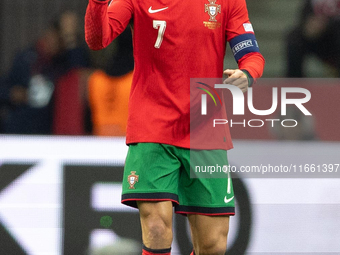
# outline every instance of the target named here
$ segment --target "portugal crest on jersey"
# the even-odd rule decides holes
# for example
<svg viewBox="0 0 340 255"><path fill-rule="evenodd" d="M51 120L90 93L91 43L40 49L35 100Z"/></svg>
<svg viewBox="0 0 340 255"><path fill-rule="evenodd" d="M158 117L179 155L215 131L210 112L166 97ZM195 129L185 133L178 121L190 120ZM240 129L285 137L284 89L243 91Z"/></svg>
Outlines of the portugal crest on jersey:
<svg viewBox="0 0 340 255"><path fill-rule="evenodd" d="M134 174L137 172L135 171L131 171L131 173L128 177L128 180L127 180L130 186L129 185L129 189L135 189L134 185L138 182L139 176L139 175Z"/></svg>
<svg viewBox="0 0 340 255"><path fill-rule="evenodd" d="M217 22L216 17L218 13L221 13L221 5L217 5L216 2L218 0L208 0L210 4L205 4L205 12L209 12L208 13L210 17L209 21Z"/></svg>

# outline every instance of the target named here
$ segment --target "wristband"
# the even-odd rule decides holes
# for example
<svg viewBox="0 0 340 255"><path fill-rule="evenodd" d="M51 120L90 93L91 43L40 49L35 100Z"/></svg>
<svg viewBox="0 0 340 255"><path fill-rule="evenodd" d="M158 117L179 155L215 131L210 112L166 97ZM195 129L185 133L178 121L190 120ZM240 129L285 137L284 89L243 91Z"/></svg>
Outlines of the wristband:
<svg viewBox="0 0 340 255"><path fill-rule="evenodd" d="M254 81L253 77L252 77L248 71L244 69L241 69L241 70L247 77L248 83L248 87L251 87L253 85Z"/></svg>

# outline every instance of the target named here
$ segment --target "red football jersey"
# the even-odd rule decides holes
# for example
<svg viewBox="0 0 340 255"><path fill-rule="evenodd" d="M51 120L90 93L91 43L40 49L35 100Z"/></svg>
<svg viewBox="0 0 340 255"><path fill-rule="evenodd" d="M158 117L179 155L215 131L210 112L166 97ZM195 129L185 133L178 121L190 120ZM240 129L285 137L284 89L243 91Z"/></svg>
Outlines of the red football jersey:
<svg viewBox="0 0 340 255"><path fill-rule="evenodd" d="M164 143L186 148L190 148L190 78L207 78L223 77L223 62L226 49L226 42L239 35L253 32L248 16L245 0L142 0L113 0L108 7L108 1L90 0L85 19L86 40L91 49L100 49L105 47L131 23L133 28L133 40L135 68L129 103L129 111L127 131L127 144L143 142ZM222 144L217 144L213 142L200 149L231 149L232 145L229 129L225 130L227 136ZM253 76L258 76L250 67L249 73ZM245 55L240 61L246 67ZM263 59L259 53L251 53L247 55L258 54Z"/></svg>

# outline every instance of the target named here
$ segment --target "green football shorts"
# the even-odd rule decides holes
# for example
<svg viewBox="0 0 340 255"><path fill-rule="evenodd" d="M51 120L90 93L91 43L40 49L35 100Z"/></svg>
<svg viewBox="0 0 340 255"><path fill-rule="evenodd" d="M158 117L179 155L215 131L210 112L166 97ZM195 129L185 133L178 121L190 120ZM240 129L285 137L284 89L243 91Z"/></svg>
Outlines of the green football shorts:
<svg viewBox="0 0 340 255"><path fill-rule="evenodd" d="M234 196L231 178L229 172L220 171L228 166L227 151L223 150L191 150L170 145L153 143L130 144L125 164L122 191L122 203L137 208L137 201L172 201L175 207L175 212L182 214L223 215L235 215Z"/></svg>

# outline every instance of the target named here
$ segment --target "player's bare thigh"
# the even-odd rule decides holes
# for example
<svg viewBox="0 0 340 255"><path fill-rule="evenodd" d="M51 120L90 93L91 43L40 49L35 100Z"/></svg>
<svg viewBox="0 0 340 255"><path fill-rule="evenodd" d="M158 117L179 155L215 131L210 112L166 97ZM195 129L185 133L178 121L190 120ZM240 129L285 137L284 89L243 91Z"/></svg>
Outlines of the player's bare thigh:
<svg viewBox="0 0 340 255"><path fill-rule="evenodd" d="M147 247L151 249L166 249L171 247L172 239L172 226L173 210L173 206L171 201L152 202L144 201L139 201L137 202L140 213L140 217L141 223L143 244Z"/></svg>
<svg viewBox="0 0 340 255"><path fill-rule="evenodd" d="M188 216L191 230L193 245L194 245L195 253L199 255L209 254L210 255L224 255L226 250L227 242L227 237L229 229L229 216L210 216L193 214Z"/></svg>

